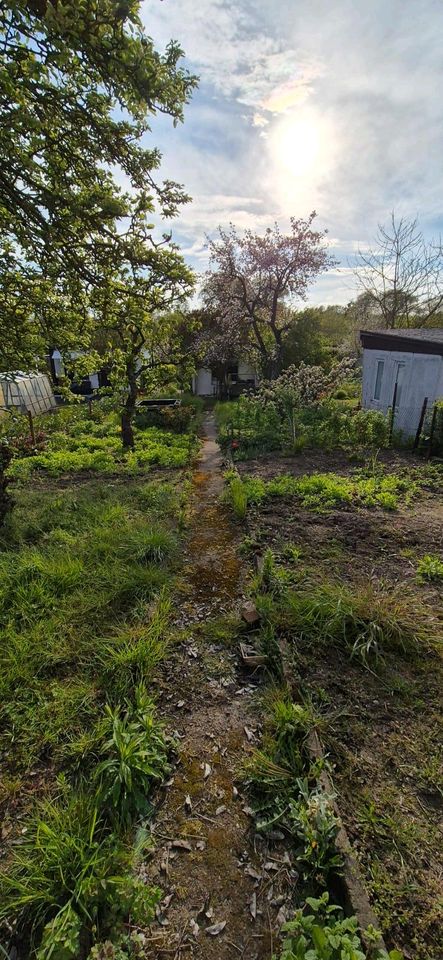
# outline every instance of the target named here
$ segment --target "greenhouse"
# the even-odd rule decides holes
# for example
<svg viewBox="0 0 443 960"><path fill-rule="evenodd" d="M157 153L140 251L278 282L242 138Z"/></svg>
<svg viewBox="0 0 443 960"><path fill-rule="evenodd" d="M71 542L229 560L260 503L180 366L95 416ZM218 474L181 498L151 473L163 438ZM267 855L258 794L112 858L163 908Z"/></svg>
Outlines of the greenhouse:
<svg viewBox="0 0 443 960"><path fill-rule="evenodd" d="M0 373L0 409L13 410L23 413L28 412L35 415L47 412L55 407L56 403L49 378L46 374L38 373L27 373L18 371L16 372Z"/></svg>

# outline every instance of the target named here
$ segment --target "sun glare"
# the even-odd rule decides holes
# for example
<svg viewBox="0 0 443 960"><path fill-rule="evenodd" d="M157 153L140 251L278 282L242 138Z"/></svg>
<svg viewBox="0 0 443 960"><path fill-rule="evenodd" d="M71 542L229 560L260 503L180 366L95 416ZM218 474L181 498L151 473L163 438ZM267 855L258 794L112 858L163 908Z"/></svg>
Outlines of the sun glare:
<svg viewBox="0 0 443 960"><path fill-rule="evenodd" d="M315 111L305 109L282 119L275 127L270 136L270 147L274 170L277 177L277 189L283 192L286 199L296 201L302 197L314 197L325 175L330 171L335 153L335 142L330 122L326 118L319 116Z"/></svg>

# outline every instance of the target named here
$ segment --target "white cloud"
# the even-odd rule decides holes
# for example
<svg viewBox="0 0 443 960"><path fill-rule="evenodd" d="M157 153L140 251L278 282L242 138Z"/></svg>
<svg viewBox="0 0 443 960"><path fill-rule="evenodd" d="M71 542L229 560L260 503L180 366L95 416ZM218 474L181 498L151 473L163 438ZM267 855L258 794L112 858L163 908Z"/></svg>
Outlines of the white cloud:
<svg viewBox="0 0 443 960"><path fill-rule="evenodd" d="M375 234L377 223L386 220L393 208L407 216L418 216L425 231L434 232L443 219L442 174L443 128L441 35L443 28L443 7L432 0L374 0L369 4L347 0L251 0L165 0L162 4L151 1L144 4L144 18L150 35L162 45L173 36L185 49L189 67L200 74L201 86L187 110L184 127L161 133L165 173L185 183L194 200L181 215L177 228L193 258L203 261L203 235L232 220L241 228L262 229L276 217L285 222L290 215L303 216L316 207L323 227L327 225L338 242L329 244L344 263ZM333 289L343 303L350 297L348 276L339 271L318 282L315 292L330 296Z"/></svg>

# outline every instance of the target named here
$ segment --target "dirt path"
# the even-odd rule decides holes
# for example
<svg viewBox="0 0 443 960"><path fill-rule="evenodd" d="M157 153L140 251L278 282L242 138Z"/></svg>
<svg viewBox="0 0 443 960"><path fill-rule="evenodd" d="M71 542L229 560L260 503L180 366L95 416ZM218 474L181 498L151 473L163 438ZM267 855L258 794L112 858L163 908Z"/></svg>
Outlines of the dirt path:
<svg viewBox="0 0 443 960"><path fill-rule="evenodd" d="M220 960L237 957L253 960L270 959L275 941L276 917L281 922L284 893L292 874L283 843L277 842L270 851L254 833L253 825L239 781L240 771L257 735L258 721L256 687L239 673L237 648L218 636L213 620L237 611L241 601L240 566L236 551L239 530L233 527L219 498L222 488L221 458L212 418L207 418L201 459L195 473L190 531L186 551L182 615L177 626L185 626L183 642L169 661L169 675L165 678L164 710L169 725L175 726L179 740L179 760L154 823L154 834L158 847L146 870L147 879L160 885L167 896L147 945L147 956Z"/></svg>

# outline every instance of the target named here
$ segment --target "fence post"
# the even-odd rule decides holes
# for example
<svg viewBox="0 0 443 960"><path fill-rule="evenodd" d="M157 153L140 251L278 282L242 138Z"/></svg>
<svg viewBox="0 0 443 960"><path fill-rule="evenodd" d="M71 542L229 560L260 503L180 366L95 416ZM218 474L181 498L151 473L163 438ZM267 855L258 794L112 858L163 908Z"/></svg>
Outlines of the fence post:
<svg viewBox="0 0 443 960"><path fill-rule="evenodd" d="M434 403L433 411L430 430L429 444L427 457L428 461L432 455L432 450L435 428L437 413L437 405L438 404Z"/></svg>
<svg viewBox="0 0 443 960"><path fill-rule="evenodd" d="M391 412L389 432L389 444L391 446L393 433L395 416L395 409L397 394L397 389L398 385L396 381L394 389Z"/></svg>
<svg viewBox="0 0 443 960"><path fill-rule="evenodd" d="M427 407L428 403L428 399L429 398L425 397L423 403L421 412L418 426L413 446L413 450L417 449L419 444Z"/></svg>

